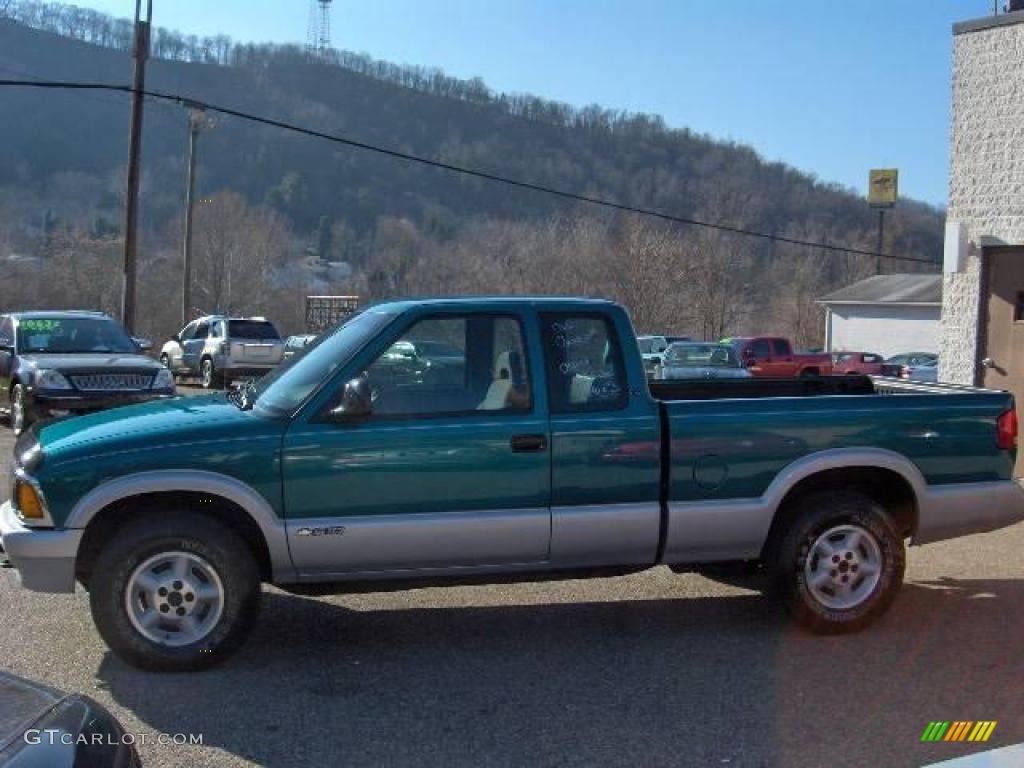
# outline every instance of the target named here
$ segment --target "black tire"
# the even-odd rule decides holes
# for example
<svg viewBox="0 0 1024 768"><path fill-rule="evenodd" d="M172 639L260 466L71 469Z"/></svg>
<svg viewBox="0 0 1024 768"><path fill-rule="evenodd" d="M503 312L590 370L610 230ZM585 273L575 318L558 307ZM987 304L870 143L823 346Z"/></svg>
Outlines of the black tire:
<svg viewBox="0 0 1024 768"><path fill-rule="evenodd" d="M99 633L112 651L129 664L143 669L171 672L203 669L221 663L244 642L258 614L261 587L258 568L249 548L235 533L215 519L189 511L159 512L159 516L135 520L116 533L101 549L93 566L89 585L91 612ZM207 633L195 642L181 645L164 645L144 636L129 616L127 592L133 573L144 563L163 553L183 553L200 558L214 570L223 588L220 615Z"/></svg>
<svg viewBox="0 0 1024 768"><path fill-rule="evenodd" d="M221 373L217 371L212 359L207 357L202 359L200 367L200 376L201 384L204 389L218 389L223 388L223 378Z"/></svg>
<svg viewBox="0 0 1024 768"><path fill-rule="evenodd" d="M15 383L11 389L10 396L10 425L14 436L18 436L31 427L35 420L36 416L30 404L26 401L24 387L19 383Z"/></svg>
<svg viewBox="0 0 1024 768"><path fill-rule="evenodd" d="M905 567L905 546L898 528L882 506L872 498L860 492L844 490L816 492L799 500L793 520L781 534L769 557L776 587L797 624L818 634L839 634L859 631L885 612L902 586ZM837 548L838 561L826 563L812 547L830 531L847 529L866 533L877 547L878 580L872 584L871 577L841 569L849 555L855 565L871 548L866 544L844 552ZM833 589L838 596L847 588L853 593L855 584L865 591L860 595L850 595L848 600L857 600L856 604L841 607L831 606L815 595L815 590L808 582L808 570L832 581L841 578L843 583L826 584L824 589ZM864 564L873 558L863 557Z"/></svg>
<svg viewBox="0 0 1024 768"><path fill-rule="evenodd" d="M800 371L799 378L816 378L820 376L820 371L816 368L806 368Z"/></svg>

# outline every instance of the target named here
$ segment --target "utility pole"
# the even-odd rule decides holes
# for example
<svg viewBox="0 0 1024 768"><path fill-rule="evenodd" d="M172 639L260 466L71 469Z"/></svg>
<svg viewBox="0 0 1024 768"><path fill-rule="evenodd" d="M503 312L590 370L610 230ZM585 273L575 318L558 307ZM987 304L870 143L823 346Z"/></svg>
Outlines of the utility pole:
<svg viewBox="0 0 1024 768"><path fill-rule="evenodd" d="M145 69L150 49L150 28L152 12L152 0L146 0L147 13L145 19L140 18L142 0L136 0L133 58L133 75L125 222L123 268L122 321L129 333L135 332L136 299L138 197L139 196L141 147L143 116L143 91L145 87Z"/></svg>
<svg viewBox="0 0 1024 768"><path fill-rule="evenodd" d="M184 233L183 259L182 308L182 327L190 321L191 303L192 241L196 157L198 137L201 129L205 126L204 118L205 114L200 108L190 108L189 115L189 147L187 177L185 222Z"/></svg>
<svg viewBox="0 0 1024 768"><path fill-rule="evenodd" d="M879 206L878 211L878 228L876 254L875 274L880 275L883 271L884 222L885 208Z"/></svg>

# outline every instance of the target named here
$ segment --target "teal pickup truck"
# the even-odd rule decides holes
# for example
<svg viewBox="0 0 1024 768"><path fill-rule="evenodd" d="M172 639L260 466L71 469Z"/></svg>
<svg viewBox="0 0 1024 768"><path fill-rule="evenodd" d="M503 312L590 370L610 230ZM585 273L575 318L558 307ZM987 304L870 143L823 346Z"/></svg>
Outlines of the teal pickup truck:
<svg viewBox="0 0 1024 768"><path fill-rule="evenodd" d="M1024 494L1013 478L1018 424L1011 395L1002 392L861 377L648 382L628 314L616 304L596 299L477 298L394 302L368 308L316 341L306 352L243 391L144 404L34 426L16 443L11 500L0 509L0 542L25 587L49 593L88 589L95 623L110 648L132 664L153 669L193 669L216 663L241 643L256 616L262 582L300 594L402 589L414 586L617 575L664 564L677 571L721 569L728 562L763 570L799 624L819 633L861 629L886 609L902 584L906 539L920 544L1006 526L1024 518Z"/></svg>

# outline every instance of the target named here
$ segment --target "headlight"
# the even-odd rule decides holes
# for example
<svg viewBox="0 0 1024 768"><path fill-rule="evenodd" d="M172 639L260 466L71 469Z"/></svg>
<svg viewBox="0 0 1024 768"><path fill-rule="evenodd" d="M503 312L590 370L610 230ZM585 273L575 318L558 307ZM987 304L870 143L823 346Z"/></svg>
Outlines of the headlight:
<svg viewBox="0 0 1024 768"><path fill-rule="evenodd" d="M173 373L167 368L160 368L157 372L153 380L152 387L154 389L174 389L175 383Z"/></svg>
<svg viewBox="0 0 1024 768"><path fill-rule="evenodd" d="M169 389L173 390L175 385L173 374L168 368L162 368L157 371L151 386L152 389Z"/></svg>
<svg viewBox="0 0 1024 768"><path fill-rule="evenodd" d="M36 482L27 476L21 469L15 471L15 478L12 496L13 506L20 519L27 524L44 525L50 525L50 518L41 492Z"/></svg>
<svg viewBox="0 0 1024 768"><path fill-rule="evenodd" d="M71 386L67 379L59 372L55 370L41 370L36 373L35 382L35 388L51 390L64 390L71 389Z"/></svg>

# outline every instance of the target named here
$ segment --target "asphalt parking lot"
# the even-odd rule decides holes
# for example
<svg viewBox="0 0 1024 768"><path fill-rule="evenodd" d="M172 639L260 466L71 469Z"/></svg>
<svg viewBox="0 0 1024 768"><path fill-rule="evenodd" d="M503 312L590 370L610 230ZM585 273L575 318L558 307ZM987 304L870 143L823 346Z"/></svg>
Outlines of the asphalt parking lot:
<svg viewBox="0 0 1024 768"><path fill-rule="evenodd" d="M203 746L144 745L140 751L146 766L536 765L541 766L649 765L698 766L915 766L1024 740L1024 526L910 551L906 589L880 624L857 636L813 637L791 627L777 606L751 591L661 569L629 577L532 585L438 589L312 599L266 589L262 618L246 647L223 666L200 674L161 675L138 672L113 657L99 640L89 616L87 595L47 596L19 590L13 571L0 571L0 666L18 675L96 697L134 733L201 733ZM919 742L930 720L998 720L988 745ZM8 462L13 441L0 427L0 457Z"/></svg>

